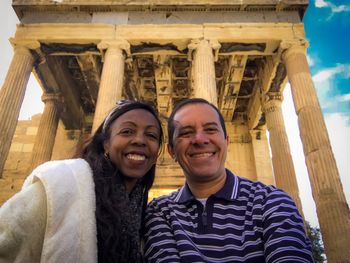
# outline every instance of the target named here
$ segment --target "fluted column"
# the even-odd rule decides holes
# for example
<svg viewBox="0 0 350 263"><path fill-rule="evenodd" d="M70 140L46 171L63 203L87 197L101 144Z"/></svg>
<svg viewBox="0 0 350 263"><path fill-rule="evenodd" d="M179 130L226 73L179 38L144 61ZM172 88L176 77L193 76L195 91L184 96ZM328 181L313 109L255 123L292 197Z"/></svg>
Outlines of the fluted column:
<svg viewBox="0 0 350 263"><path fill-rule="evenodd" d="M192 67L192 75L193 84L192 86L194 91L193 94L194 97L203 98L209 101L215 105L217 105L217 95L215 73L215 67L214 63L217 59L220 45L217 41L199 40L192 40L188 47L189 49L189 60L193 60Z"/></svg>
<svg viewBox="0 0 350 263"><path fill-rule="evenodd" d="M328 262L349 262L350 258L350 217L349 208L344 195L343 190L335 160L332 151L326 127L312 79L306 57L305 51L305 47L299 44L282 43L282 48L287 49L283 54L283 58L287 68L287 72L291 87L295 109L298 117L299 128L305 156L313 194L315 200L317 213L324 243Z"/></svg>
<svg viewBox="0 0 350 263"><path fill-rule="evenodd" d="M282 100L282 94L277 92L275 93L270 92L266 96L264 104L262 109L265 114L267 127L269 135L272 157L273 168L275 177L276 186L285 191L293 198L301 214L303 215L302 208L294 166L284 122L281 106Z"/></svg>
<svg viewBox="0 0 350 263"><path fill-rule="evenodd" d="M275 185L275 181L274 179L272 170L268 144L267 141L266 130L250 130L251 140L252 140L253 154L255 165L256 177L255 179L262 182L267 185Z"/></svg>
<svg viewBox="0 0 350 263"><path fill-rule="evenodd" d="M41 117L32 153L29 171L29 173L36 167L41 164L51 159L51 157L54 145L59 119L61 105L60 104L60 99L59 95L55 94L47 94L42 95L42 100L45 104L43 113Z"/></svg>
<svg viewBox="0 0 350 263"><path fill-rule="evenodd" d="M102 122L108 113L116 104L116 102L122 98L122 94L124 77L124 68L125 60L124 51L129 53L130 44L124 40L118 40L114 41L104 41L99 44L98 47L101 51L106 50L104 56L104 61L101 79L96 106L93 123L92 132L96 130Z"/></svg>
<svg viewBox="0 0 350 263"><path fill-rule="evenodd" d="M27 84L34 65L34 59L30 51L30 48L35 48L39 46L39 44L35 42L25 46L21 45L16 45L14 48L14 54L3 85L0 91L0 121L1 125L0 132L0 179L2 174L11 144L12 139L15 131L20 110L24 97Z"/></svg>

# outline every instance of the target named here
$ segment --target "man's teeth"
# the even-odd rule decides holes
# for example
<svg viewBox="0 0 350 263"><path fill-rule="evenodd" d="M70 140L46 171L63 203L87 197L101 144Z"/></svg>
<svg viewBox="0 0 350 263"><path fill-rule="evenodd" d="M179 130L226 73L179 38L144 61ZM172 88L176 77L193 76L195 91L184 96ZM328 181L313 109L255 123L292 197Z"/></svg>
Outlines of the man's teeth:
<svg viewBox="0 0 350 263"><path fill-rule="evenodd" d="M202 153L198 154L195 154L191 157L200 158L205 157L209 157L213 155L213 153Z"/></svg>
<svg viewBox="0 0 350 263"><path fill-rule="evenodd" d="M128 154L127 157L128 159L133 160L134 160L138 161L145 160L145 156L144 155L132 154Z"/></svg>

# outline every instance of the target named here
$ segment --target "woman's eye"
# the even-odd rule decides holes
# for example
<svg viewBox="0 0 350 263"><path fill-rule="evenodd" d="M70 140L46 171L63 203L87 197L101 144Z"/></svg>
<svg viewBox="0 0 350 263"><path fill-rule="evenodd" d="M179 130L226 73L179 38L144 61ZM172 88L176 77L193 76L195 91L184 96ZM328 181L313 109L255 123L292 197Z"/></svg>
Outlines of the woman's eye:
<svg viewBox="0 0 350 263"><path fill-rule="evenodd" d="M119 134L122 135L128 135L133 134L133 130L129 129L124 129L120 131Z"/></svg>
<svg viewBox="0 0 350 263"><path fill-rule="evenodd" d="M158 140L158 136L159 137L157 134L153 133L147 133L147 136L152 138Z"/></svg>

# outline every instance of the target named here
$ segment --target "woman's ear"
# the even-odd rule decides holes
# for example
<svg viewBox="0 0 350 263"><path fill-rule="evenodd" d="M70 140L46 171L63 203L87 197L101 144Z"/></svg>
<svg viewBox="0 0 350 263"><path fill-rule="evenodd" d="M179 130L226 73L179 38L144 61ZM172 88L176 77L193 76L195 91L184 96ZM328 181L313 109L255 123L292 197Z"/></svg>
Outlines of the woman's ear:
<svg viewBox="0 0 350 263"><path fill-rule="evenodd" d="M110 147L108 139L107 141L106 139L103 143L104 151L105 153L109 153L109 149Z"/></svg>

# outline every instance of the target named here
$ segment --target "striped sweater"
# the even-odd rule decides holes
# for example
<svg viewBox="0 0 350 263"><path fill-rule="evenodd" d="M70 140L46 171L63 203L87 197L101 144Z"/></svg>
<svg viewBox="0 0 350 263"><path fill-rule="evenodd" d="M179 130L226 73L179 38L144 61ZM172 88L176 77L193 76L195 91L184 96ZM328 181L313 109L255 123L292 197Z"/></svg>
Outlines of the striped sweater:
<svg viewBox="0 0 350 263"><path fill-rule="evenodd" d="M145 254L148 262L282 262L313 262L310 242L306 236L302 219L292 199L284 192L272 186L267 186L259 182L254 182L234 175L227 169L227 179L222 189L207 199L205 206L199 201L194 198L187 184L178 190L167 196L163 196L153 200L149 205L146 217Z"/></svg>

